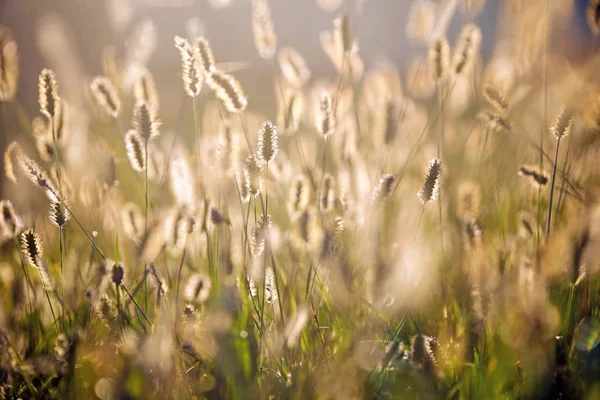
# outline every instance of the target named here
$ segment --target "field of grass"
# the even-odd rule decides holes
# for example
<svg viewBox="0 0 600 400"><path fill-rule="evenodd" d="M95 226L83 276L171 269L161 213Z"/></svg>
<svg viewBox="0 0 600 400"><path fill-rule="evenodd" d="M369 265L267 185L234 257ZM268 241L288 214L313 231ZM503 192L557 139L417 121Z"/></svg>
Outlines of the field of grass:
<svg viewBox="0 0 600 400"><path fill-rule="evenodd" d="M170 82L183 100L177 115L164 115L156 85L163 79L146 66L150 43L141 34L123 57L118 43L104 51L101 75L77 82L63 70L44 69L31 77L20 61L20 50L32 44L15 42L9 26L0 26L0 132L6 139L0 220L0 398L201 399L600 399L600 202L600 93L596 39L575 59L561 50L556 33L574 13L574 0L504 0L498 10L496 38L485 38L474 20L486 6L486 0L415 0L395 35L406 34L419 56L404 66L362 59L353 22L367 6L377 8L377 0L351 2L353 11L336 19L317 39L335 68L336 76L314 76L299 51L280 43L268 0L253 0L250 14L256 50L271 75L265 90L276 94L277 109L261 109L262 99L248 98L236 73L245 65L215 58L210 38L181 33L167 57L181 59L180 80ZM15 97L21 80L39 79L39 111L31 116ZM600 0L589 0L586 16L589 36L600 35ZM86 95L78 100L69 98L63 86L84 85ZM325 11L336 10L342 0L316 0ZM459 34L450 34L449 25L460 21ZM487 60L481 56L483 43L492 50Z"/></svg>

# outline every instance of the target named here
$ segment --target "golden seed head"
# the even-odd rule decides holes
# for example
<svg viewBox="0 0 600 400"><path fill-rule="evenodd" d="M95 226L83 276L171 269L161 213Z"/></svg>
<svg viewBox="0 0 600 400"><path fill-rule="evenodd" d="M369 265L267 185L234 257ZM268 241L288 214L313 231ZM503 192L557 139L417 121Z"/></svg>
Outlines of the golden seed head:
<svg viewBox="0 0 600 400"><path fill-rule="evenodd" d="M438 193L441 180L442 165L441 161L434 157L429 163L428 170L424 181L422 190L417 194L423 204L425 204L431 201L434 201Z"/></svg>
<svg viewBox="0 0 600 400"><path fill-rule="evenodd" d="M431 71L433 79L438 82L443 81L448 77L450 60L450 48L447 39L443 37L433 42L429 50L429 67Z"/></svg>
<svg viewBox="0 0 600 400"><path fill-rule="evenodd" d="M275 54L277 43L277 39L269 5L267 0L253 0L252 5L252 25L255 45L261 58L266 59L271 59Z"/></svg>
<svg viewBox="0 0 600 400"><path fill-rule="evenodd" d="M258 131L258 140L257 153L263 163L268 163L272 161L278 153L279 150L278 145L278 134L277 127L273 125L271 121L266 121Z"/></svg>
<svg viewBox="0 0 600 400"><path fill-rule="evenodd" d="M134 114L133 125L135 130L139 137L146 141L153 139L159 136L160 121L156 118L154 109L144 102L137 104L134 110Z"/></svg>
<svg viewBox="0 0 600 400"><path fill-rule="evenodd" d="M0 227L4 235L14 236L22 229L22 225L21 220L15 211L11 201L7 200L2 200L0 203Z"/></svg>
<svg viewBox="0 0 600 400"><path fill-rule="evenodd" d="M137 78L134 83L133 91L136 104L145 103L149 105L155 112L159 109L159 98L154 78L152 74L149 70L145 69Z"/></svg>
<svg viewBox="0 0 600 400"><path fill-rule="evenodd" d="M19 63L20 63L17 43L14 41L11 30L4 26L0 26L0 102L10 101L15 96L17 89L20 70Z"/></svg>
<svg viewBox="0 0 600 400"><path fill-rule="evenodd" d="M213 69L209 75L208 81L209 85L217 97L223 104L228 112L233 113L240 113L247 107L248 103L247 99L238 81L232 76L217 70Z"/></svg>
<svg viewBox="0 0 600 400"><path fill-rule="evenodd" d="M306 210L308 206L311 199L311 192L312 192L310 183L307 178L303 175L299 175L296 179L290 191L289 200L289 208L293 216L295 216L302 212Z"/></svg>
<svg viewBox="0 0 600 400"><path fill-rule="evenodd" d="M245 162L244 169L244 182L247 186L249 193L253 196L257 196L262 189L262 173L264 166L263 162L256 154L252 154L247 157Z"/></svg>
<svg viewBox="0 0 600 400"><path fill-rule="evenodd" d="M209 299L211 288L211 282L207 275L200 274L194 274L189 277L188 281L184 290L184 299L189 302L200 305L205 303Z"/></svg>
<svg viewBox="0 0 600 400"><path fill-rule="evenodd" d="M534 165L522 165L519 170L518 174L523 177L527 178L528 182L535 188L545 187L549 183L549 178L548 174L544 171L539 169L539 167Z"/></svg>
<svg viewBox="0 0 600 400"><path fill-rule="evenodd" d="M586 12L586 18L588 25L594 36L600 35L600 0L590 0Z"/></svg>
<svg viewBox="0 0 600 400"><path fill-rule="evenodd" d="M569 109L563 108L556 117L556 121L551 130L554 135L557 139L561 139L568 136L572 133L574 122L574 116L573 112Z"/></svg>
<svg viewBox="0 0 600 400"><path fill-rule="evenodd" d="M327 213L331 211L333 208L335 201L334 181L332 176L328 173L326 173L323 178L323 182L321 192L319 197L320 207L321 212Z"/></svg>
<svg viewBox="0 0 600 400"><path fill-rule="evenodd" d="M198 96L201 90L204 78L202 72L202 68L200 64L197 48L190 45L188 41L182 37L176 36L175 39L175 45L180 51L182 67L182 75L185 91L190 97L194 97Z"/></svg>
<svg viewBox="0 0 600 400"><path fill-rule="evenodd" d="M215 61L213 52L207 39L203 37L198 37L196 41L195 45L198 56L198 60L199 64L202 69L203 73L207 75L215 68Z"/></svg>
<svg viewBox="0 0 600 400"><path fill-rule="evenodd" d="M388 173L382 176L372 192L372 199L374 202L378 202L386 200L392 193L394 186L395 182L395 178L393 174Z"/></svg>
<svg viewBox="0 0 600 400"><path fill-rule="evenodd" d="M482 111L477 114L477 119L483 122L490 131L495 132L510 131L512 130L512 126L511 122L507 119L499 115L492 113L488 111Z"/></svg>
<svg viewBox="0 0 600 400"><path fill-rule="evenodd" d="M21 234L21 246L22 250L26 257L29 264L35 267L40 267L40 258L43 257L43 250L42 241L40 237L33 229L29 229Z"/></svg>
<svg viewBox="0 0 600 400"><path fill-rule="evenodd" d="M316 127L319 132L326 137L326 138L334 133L336 128L336 118L335 118L333 101L331 96L327 94L322 94L319 106L319 111L317 115Z"/></svg>
<svg viewBox="0 0 600 400"><path fill-rule="evenodd" d="M54 225L60 228L64 227L64 226L71 217L71 216L67 207L69 206L63 202L51 201L50 204L49 218Z"/></svg>
<svg viewBox="0 0 600 400"><path fill-rule="evenodd" d="M133 130L129 130L125 136L125 145L128 157L133 168L135 170L139 172L143 172L145 168L146 158L145 147L142 138Z"/></svg>
<svg viewBox="0 0 600 400"><path fill-rule="evenodd" d="M58 191L45 171L34 161L28 157L23 153L17 153L17 161L22 171L25 173L32 183L44 190L47 196L51 200L58 201L61 197Z"/></svg>
<svg viewBox="0 0 600 400"><path fill-rule="evenodd" d="M91 90L97 102L104 110L107 114L113 118L117 118L119 114L121 105L116 89L112 83L107 77L101 76L96 76L91 83Z"/></svg>
<svg viewBox="0 0 600 400"><path fill-rule="evenodd" d="M283 48L279 51L278 60L282 75L291 85L297 88L303 87L308 81L310 79L311 73L307 66L306 62L300 53L292 48Z"/></svg>
<svg viewBox="0 0 600 400"><path fill-rule="evenodd" d="M488 104L498 111L501 112L507 112L509 105L507 101L504 96L498 89L491 85L486 85L483 92L484 99L486 100Z"/></svg>
<svg viewBox="0 0 600 400"><path fill-rule="evenodd" d="M452 64L454 73L458 75L464 74L470 69L475 61L475 58L480 48L482 37L480 28L473 24L468 24L463 27L458 38L456 47L454 51L454 55Z"/></svg>
<svg viewBox="0 0 600 400"><path fill-rule="evenodd" d="M16 158L18 154L22 154L23 152L22 147L17 142L13 141L8 145L4 154L4 169L6 177L11 181L16 184L17 183L17 179L14 171L14 167L13 158Z"/></svg>
<svg viewBox="0 0 600 400"><path fill-rule="evenodd" d="M43 69L40 74L38 83L39 95L38 100L40 107L40 111L50 119L56 115L57 109L57 102L59 98L58 93L58 89L54 72L48 69Z"/></svg>

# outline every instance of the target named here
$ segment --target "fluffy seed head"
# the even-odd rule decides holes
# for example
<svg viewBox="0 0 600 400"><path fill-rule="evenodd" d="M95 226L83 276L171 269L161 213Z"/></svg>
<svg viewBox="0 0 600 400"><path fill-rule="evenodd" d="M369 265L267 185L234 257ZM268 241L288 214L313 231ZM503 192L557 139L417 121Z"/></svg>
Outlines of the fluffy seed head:
<svg viewBox="0 0 600 400"><path fill-rule="evenodd" d="M61 196L54 186L47 174L38 164L23 153L19 152L17 155L17 161L21 169L28 177L32 183L44 190L47 196L51 200L58 201Z"/></svg>
<svg viewBox="0 0 600 400"><path fill-rule="evenodd" d="M498 111L503 112L507 111L509 105L503 94L497 89L493 86L489 85L486 85L483 92L483 95L488 104Z"/></svg>
<svg viewBox="0 0 600 400"><path fill-rule="evenodd" d="M62 228L71 217L71 216L67 208L69 206L65 206L64 202L52 201L50 203L49 217L52 223L56 226Z"/></svg>
<svg viewBox="0 0 600 400"><path fill-rule="evenodd" d="M266 59L272 58L276 50L277 40L268 0L253 0L252 15L252 23L255 45L261 58Z"/></svg>
<svg viewBox="0 0 600 400"><path fill-rule="evenodd" d="M265 276L265 301L270 304L275 304L278 299L278 295L276 283L274 274L273 269L269 267L266 269Z"/></svg>
<svg viewBox="0 0 600 400"><path fill-rule="evenodd" d="M429 66L434 80L438 82L443 81L447 78L449 72L450 56L450 48L447 39L442 37L434 41L429 50Z"/></svg>
<svg viewBox="0 0 600 400"><path fill-rule="evenodd" d="M574 122L574 116L573 112L569 109L563 108L556 117L556 121L551 130L555 137L559 139L566 137L572 133Z"/></svg>
<svg viewBox="0 0 600 400"><path fill-rule="evenodd" d="M137 104L134 110L134 116L133 125L135 130L139 137L146 141L158 137L159 133L160 121L156 118L154 110L147 103L144 102Z"/></svg>
<svg viewBox="0 0 600 400"><path fill-rule="evenodd" d="M441 179L442 165L441 161L434 157L429 163L429 165L425 180L424 181L422 190L417 194L423 204L425 204L431 201L435 200L438 193Z"/></svg>
<svg viewBox="0 0 600 400"><path fill-rule="evenodd" d="M236 172L236 181L238 186L240 198L243 203L247 203L250 198L250 185L249 174L245 168L239 168Z"/></svg>
<svg viewBox="0 0 600 400"><path fill-rule="evenodd" d="M473 24L466 24L460 32L455 50L452 64L454 73L458 75L466 73L472 66L480 46L482 37L480 28Z"/></svg>
<svg viewBox="0 0 600 400"><path fill-rule="evenodd" d="M8 179L14 183L17 183L17 179L14 171L14 167L13 158L16 158L18 154L23 154L22 148L17 142L13 141L8 145L6 150L4 154L4 168L5 174Z"/></svg>
<svg viewBox="0 0 600 400"><path fill-rule="evenodd" d="M296 179L290 191L289 200L289 208L293 217L306 210L309 204L311 197L311 187L310 183L307 178L303 175L299 175Z"/></svg>
<svg viewBox="0 0 600 400"><path fill-rule="evenodd" d="M248 103L247 99L238 81L232 76L217 70L212 70L209 76L209 80L208 81L209 85L217 97L224 105L227 111L231 113L239 113L247 107Z"/></svg>
<svg viewBox="0 0 600 400"><path fill-rule="evenodd" d="M181 37L177 36L175 38L175 45L180 52L182 67L182 75L185 91L190 97L194 97L198 96L201 90L203 82L203 76L199 60L197 49L191 46L187 40Z"/></svg>
<svg viewBox="0 0 600 400"><path fill-rule="evenodd" d="M40 259L43 255L43 249L42 242L40 237L33 229L29 229L21 234L21 246L22 250L26 257L29 264L36 267L40 267Z"/></svg>
<svg viewBox="0 0 600 400"><path fill-rule="evenodd" d="M203 37L198 37L196 41L195 45L198 56L198 61L201 68L204 74L207 75L215 68L215 61L213 52L207 39Z"/></svg>
<svg viewBox="0 0 600 400"><path fill-rule="evenodd" d="M331 135L335 132L336 124L336 119L334 114L333 105L333 101L331 96L327 94L322 94L321 99L317 116L316 126L318 131L326 138Z"/></svg>
<svg viewBox="0 0 600 400"><path fill-rule="evenodd" d="M186 301L197 304L201 305L207 301L210 295L211 287L211 283L210 279L206 276L202 274L194 274L189 277L188 281L184 290L184 297Z"/></svg>
<svg viewBox="0 0 600 400"><path fill-rule="evenodd" d="M116 89L110 80L104 76L96 76L91 83L91 90L97 102L104 110L107 114L113 118L117 118L119 114L121 105Z"/></svg>
<svg viewBox="0 0 600 400"><path fill-rule="evenodd" d="M273 125L271 121L265 121L258 132L258 142L257 151L258 155L263 163L268 163L272 161L278 153L278 134L277 127Z"/></svg>
<svg viewBox="0 0 600 400"><path fill-rule="evenodd" d="M125 136L125 145L128 157L133 168L135 170L139 172L143 172L145 168L146 156L143 140L134 130L129 130Z"/></svg>
<svg viewBox="0 0 600 400"><path fill-rule="evenodd" d="M325 213L330 212L333 208L335 201L334 181L332 176L327 172L323 178L323 182L321 192L319 198L320 205L319 206L321 211Z"/></svg>
<svg viewBox="0 0 600 400"><path fill-rule="evenodd" d="M600 35L600 0L590 0L586 12L586 19L589 27L593 34L596 36Z"/></svg>
<svg viewBox="0 0 600 400"><path fill-rule="evenodd" d="M11 30L3 26L0 26L0 102L8 101L12 99L16 93L18 84L19 72L20 74L18 47L12 36Z"/></svg>
<svg viewBox="0 0 600 400"><path fill-rule="evenodd" d="M155 112L159 109L159 98L154 78L152 74L149 70L145 69L137 78L134 83L133 91L136 104L145 103L149 105Z"/></svg>
<svg viewBox="0 0 600 400"><path fill-rule="evenodd" d="M57 111L58 89L54 72L48 69L43 69L40 74L38 83L39 95L38 100L40 107L40 111L49 118L54 118Z"/></svg>
<svg viewBox="0 0 600 400"><path fill-rule="evenodd" d="M394 187L395 179L394 174L385 174L380 179L378 183L375 187L372 193L372 198L374 202L378 202L386 200L391 194Z"/></svg>
<svg viewBox="0 0 600 400"><path fill-rule="evenodd" d="M0 203L0 227L4 235L10 236L14 236L22 229L22 225L21 221L19 217L15 211L11 201L7 200L2 200Z"/></svg>
<svg viewBox="0 0 600 400"><path fill-rule="evenodd" d="M507 119L499 115L492 113L488 111L482 111L477 114L477 119L483 122L490 131L495 132L509 131L512 130L512 126L511 122Z"/></svg>
<svg viewBox="0 0 600 400"><path fill-rule="evenodd" d="M253 154L246 158L244 169L244 182L247 186L247 189L251 195L256 196L259 194L262 189L262 173L264 165L261 159L257 155Z"/></svg>
<svg viewBox="0 0 600 400"><path fill-rule="evenodd" d="M291 85L297 88L302 87L307 83L310 78L311 73L302 55L293 48L283 48L279 51L278 60L282 75Z"/></svg>
<svg viewBox="0 0 600 400"><path fill-rule="evenodd" d="M525 177L531 185L537 188L543 187L547 185L549 181L549 178L546 172L542 170L540 170L538 166L530 165L522 165L519 170L519 175Z"/></svg>

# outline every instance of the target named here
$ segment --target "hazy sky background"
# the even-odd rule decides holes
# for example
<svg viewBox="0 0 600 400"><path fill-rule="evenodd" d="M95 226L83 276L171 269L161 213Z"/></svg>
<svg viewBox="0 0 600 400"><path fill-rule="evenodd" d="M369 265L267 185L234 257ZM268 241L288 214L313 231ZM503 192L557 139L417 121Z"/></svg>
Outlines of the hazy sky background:
<svg viewBox="0 0 600 400"><path fill-rule="evenodd" d="M82 70L89 77L102 73L102 48L113 43L122 51L125 42L138 23L146 18L154 21L158 35L158 46L148 65L157 79L159 91L164 98L181 92L179 73L179 56L173 45L173 35L185 35L185 24L192 17L199 17L204 23L204 33L211 43L218 61L244 61L250 64L243 70L236 72L251 100L257 98L274 99L272 85L265 86L273 75L273 67L259 58L253 44L250 20L250 0L234 0L231 7L215 10L204 0L127 0L136 5L129 24L116 30L109 21L104 0L0 0L0 22L13 30L20 49L23 67L18 98L28 111L36 111L37 75L42 68L51 67L41 54L36 38L41 21L49 16L57 17L65 23L73 37L72 55L81 62ZM341 9L329 14L318 8L315 0L270 0L279 46L293 46L303 54L315 76L335 76L335 71L321 49L318 32L330 29L332 20L344 12L350 12L352 26L356 33L361 55L367 67L382 60L389 60L397 64L404 74L408 62L417 54L424 54L424 49L410 47L405 35L406 16L411 0L368 0L361 16L354 15L354 1L347 0ZM495 35L495 25L502 0L488 0L485 10L475 21L482 28L484 40L483 49L484 57L488 57ZM582 12L588 0L577 0L578 10L574 25L586 30ZM458 12L448 33L451 39L465 20ZM165 2L169 7L158 7L147 4ZM161 111L169 113L168 108Z"/></svg>

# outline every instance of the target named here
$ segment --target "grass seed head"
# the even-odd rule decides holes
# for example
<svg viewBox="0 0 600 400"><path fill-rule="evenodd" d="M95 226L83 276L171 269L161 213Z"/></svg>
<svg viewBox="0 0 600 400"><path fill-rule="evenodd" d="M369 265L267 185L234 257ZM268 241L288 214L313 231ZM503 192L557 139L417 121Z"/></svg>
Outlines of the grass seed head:
<svg viewBox="0 0 600 400"><path fill-rule="evenodd" d="M265 121L258 132L258 140L257 153L263 163L267 163L272 162L275 157L279 151L279 144L277 127L270 121Z"/></svg>
<svg viewBox="0 0 600 400"><path fill-rule="evenodd" d="M20 217L18 215L15 211L11 201L7 200L2 200L0 203L0 227L4 235L11 236L15 236L23 227Z"/></svg>
<svg viewBox="0 0 600 400"><path fill-rule="evenodd" d="M90 87L93 95L97 102L107 114L113 118L117 118L119 114L121 106L121 103L116 89L112 83L107 77L101 76L96 76L93 80Z"/></svg>
<svg viewBox="0 0 600 400"><path fill-rule="evenodd" d="M55 117L57 110L57 102L59 98L58 93L58 88L54 72L48 69L43 69L40 74L38 83L39 95L38 100L41 112L50 119Z"/></svg>
<svg viewBox="0 0 600 400"><path fill-rule="evenodd" d="M160 121L156 117L154 109L147 103L143 102L138 104L135 106L134 113L133 126L139 137L146 141L153 139L159 136L160 132L159 133Z"/></svg>
<svg viewBox="0 0 600 400"><path fill-rule="evenodd" d="M429 67L430 67L433 79L437 82L441 82L448 78L450 61L450 48L447 39L442 37L433 42L429 50Z"/></svg>
<svg viewBox="0 0 600 400"><path fill-rule="evenodd" d="M14 40L10 29L4 26L0 26L0 102L5 102L13 99L17 91L20 69L20 62L18 48L17 44Z"/></svg>
<svg viewBox="0 0 600 400"><path fill-rule="evenodd" d="M146 162L146 157L145 148L142 137L134 130L129 130L125 136L125 145L127 153L130 163L134 170L139 172L143 172L145 168Z"/></svg>
<svg viewBox="0 0 600 400"><path fill-rule="evenodd" d="M271 59L275 54L277 43L277 38L273 22L271 16L271 11L269 5L268 0L252 0L252 25L255 45L261 58L266 59Z"/></svg>
<svg viewBox="0 0 600 400"><path fill-rule="evenodd" d="M431 201L434 201L439 191L440 184L441 180L442 164L440 160L436 158L430 160L427 173L424 181L422 190L417 194L422 203L425 204Z"/></svg>
<svg viewBox="0 0 600 400"><path fill-rule="evenodd" d="M394 188L395 180L395 175L389 173L382 176L372 192L372 201L377 202L384 201L391 195Z"/></svg>
<svg viewBox="0 0 600 400"><path fill-rule="evenodd" d="M223 104L228 112L233 113L240 113L247 107L248 101L243 91L239 82L232 76L218 70L213 69L209 75L208 83L211 88L217 97Z"/></svg>

